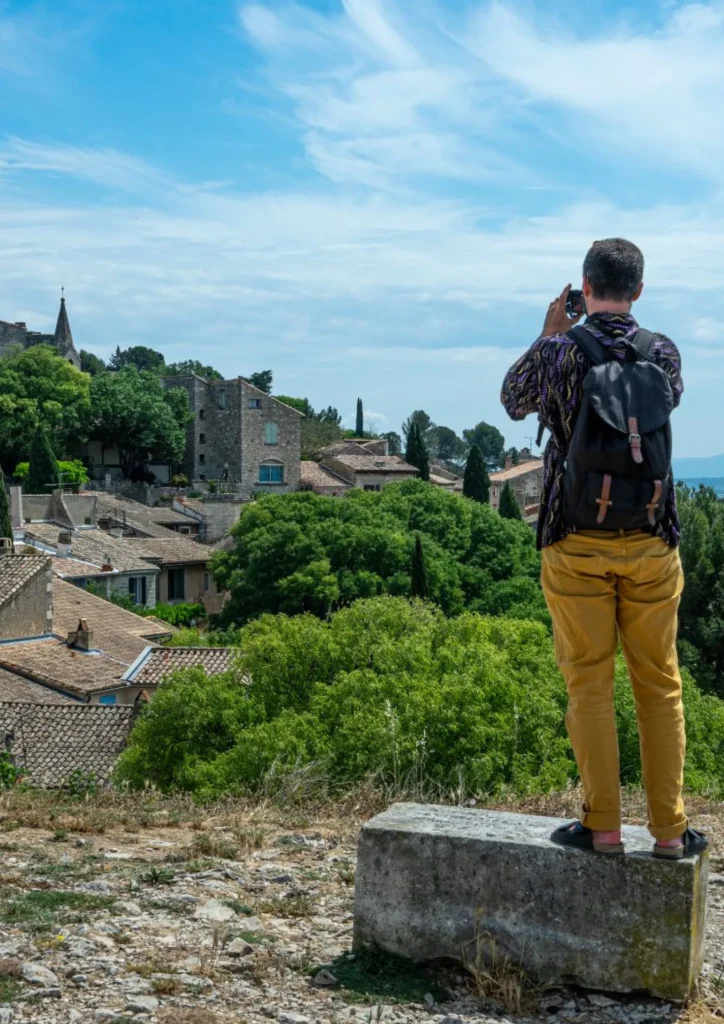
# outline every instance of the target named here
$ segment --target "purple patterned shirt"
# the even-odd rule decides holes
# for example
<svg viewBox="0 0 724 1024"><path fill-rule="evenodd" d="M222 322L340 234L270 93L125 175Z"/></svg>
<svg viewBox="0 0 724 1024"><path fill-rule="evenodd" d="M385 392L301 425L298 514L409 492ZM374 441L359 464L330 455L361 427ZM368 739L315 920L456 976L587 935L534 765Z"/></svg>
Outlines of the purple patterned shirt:
<svg viewBox="0 0 724 1024"><path fill-rule="evenodd" d="M503 383L501 401L512 420L522 420L531 413L539 413L551 436L544 452L544 479L537 538L539 548L556 543L572 531L562 516L562 478L565 458L571 439L582 400L582 382L592 364L587 355L570 339L563 334L539 338L508 372ZM630 314L600 313L587 318L584 326L604 345L611 348L615 358L624 359L624 349L618 340L631 337L639 326ZM675 407L679 404L683 389L680 354L674 343L663 335L655 334L651 359L665 371L672 386ZM654 531L675 548L681 539L674 489L670 487L662 521Z"/></svg>

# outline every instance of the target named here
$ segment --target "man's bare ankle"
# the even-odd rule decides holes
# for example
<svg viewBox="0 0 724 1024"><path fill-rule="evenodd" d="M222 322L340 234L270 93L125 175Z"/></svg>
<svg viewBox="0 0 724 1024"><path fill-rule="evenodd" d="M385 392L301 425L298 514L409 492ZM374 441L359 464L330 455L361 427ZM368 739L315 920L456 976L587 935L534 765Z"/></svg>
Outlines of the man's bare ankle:
<svg viewBox="0 0 724 1024"><path fill-rule="evenodd" d="M597 843L605 845L618 845L622 842L621 830L606 831L601 831L593 830L594 839Z"/></svg>

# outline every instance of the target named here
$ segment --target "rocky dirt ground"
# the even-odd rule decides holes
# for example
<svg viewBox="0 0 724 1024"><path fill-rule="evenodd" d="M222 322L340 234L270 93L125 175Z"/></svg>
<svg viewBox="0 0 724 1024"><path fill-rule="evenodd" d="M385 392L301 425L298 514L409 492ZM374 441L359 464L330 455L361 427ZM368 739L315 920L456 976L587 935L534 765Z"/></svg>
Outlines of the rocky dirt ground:
<svg viewBox="0 0 724 1024"><path fill-rule="evenodd" d="M146 1021L161 1024L222 1024L277 1021L281 1024L381 1024L463 1024L526 1018L561 1024L665 1024L685 1016L687 1023L722 1016L720 996L724 996L724 846L724 810L699 804L695 821L714 838L707 965L701 999L687 1008L575 992L521 992L516 977L499 979L507 988L507 1008L488 990L483 995L459 968L433 974L388 960L350 955L356 838L361 821L379 807L363 801L312 812L293 807L230 805L204 810L151 795L135 798L106 795L84 800L15 793L0 799L0 1024ZM569 814L573 800L569 795L518 808ZM633 798L631 820L639 816L638 798ZM511 1007L520 995L523 999L517 1013Z"/></svg>

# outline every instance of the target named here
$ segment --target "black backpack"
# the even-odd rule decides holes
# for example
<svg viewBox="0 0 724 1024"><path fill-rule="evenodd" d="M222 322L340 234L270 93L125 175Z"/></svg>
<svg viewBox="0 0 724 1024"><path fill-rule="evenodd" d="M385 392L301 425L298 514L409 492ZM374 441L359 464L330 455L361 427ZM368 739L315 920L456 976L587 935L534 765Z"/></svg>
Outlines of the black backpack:
<svg viewBox="0 0 724 1024"><path fill-rule="evenodd" d="M619 360L585 328L580 325L566 333L594 363L583 380L583 400L566 458L563 480L563 515L569 525L580 530L634 530L655 528L662 518L666 499L672 485L671 468L672 441L669 418L674 406L673 392L666 373L650 359L655 335L641 328L631 339L616 339L616 344L625 344L625 359Z"/></svg>

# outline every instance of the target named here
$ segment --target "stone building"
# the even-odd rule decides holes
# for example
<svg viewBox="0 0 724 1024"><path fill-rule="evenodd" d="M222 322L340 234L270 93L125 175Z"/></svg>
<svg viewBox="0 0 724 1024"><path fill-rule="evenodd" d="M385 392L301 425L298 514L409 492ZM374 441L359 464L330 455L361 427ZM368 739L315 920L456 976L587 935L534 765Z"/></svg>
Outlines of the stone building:
<svg viewBox="0 0 724 1024"><path fill-rule="evenodd" d="M532 459L514 466L508 464L504 470L490 474L490 505L497 510L499 506L502 489L506 483L510 483L524 517L538 516L543 484L543 460Z"/></svg>
<svg viewBox="0 0 724 1024"><path fill-rule="evenodd" d="M238 497L247 498L256 493L297 491L300 480L301 422L303 414L261 391L240 378L232 380L207 380L195 375L163 379L166 387L182 387L187 391L193 419L188 428L183 472L192 481L228 481L229 487Z"/></svg>
<svg viewBox="0 0 724 1024"><path fill-rule="evenodd" d="M48 345L55 348L61 356L71 362L76 368L80 369L80 357L75 347L70 326L64 297L62 297L55 330L53 334L47 334L29 330L24 322L17 322L13 323L0 320L0 355L10 351L17 347L26 349L39 344Z"/></svg>

